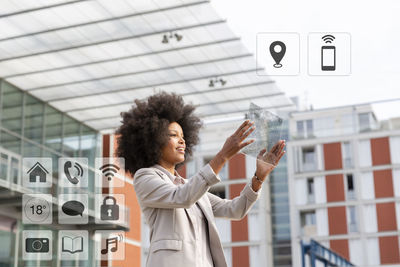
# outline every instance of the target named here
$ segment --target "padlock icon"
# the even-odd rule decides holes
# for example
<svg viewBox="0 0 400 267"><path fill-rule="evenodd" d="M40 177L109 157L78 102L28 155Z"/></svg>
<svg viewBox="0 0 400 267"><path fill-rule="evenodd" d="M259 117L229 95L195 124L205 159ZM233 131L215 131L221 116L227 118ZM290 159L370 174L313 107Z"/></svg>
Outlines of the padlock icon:
<svg viewBox="0 0 400 267"><path fill-rule="evenodd" d="M116 203L116 201L115 197L111 196L106 196L103 201L103 203L101 206L101 220L118 220L119 218L119 207ZM107 200L108 200L110 199L112 200L112 204L107 204Z"/></svg>

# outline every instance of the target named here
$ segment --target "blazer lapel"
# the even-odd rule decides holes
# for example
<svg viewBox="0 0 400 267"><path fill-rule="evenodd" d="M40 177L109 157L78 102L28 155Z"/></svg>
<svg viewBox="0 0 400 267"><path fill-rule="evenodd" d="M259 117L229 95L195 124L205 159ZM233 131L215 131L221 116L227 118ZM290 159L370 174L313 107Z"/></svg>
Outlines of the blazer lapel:
<svg viewBox="0 0 400 267"><path fill-rule="evenodd" d="M158 165L155 165L151 168L155 169L156 173L162 178L167 181L168 181L173 184L173 179L169 173L166 172L169 172L165 170L165 169Z"/></svg>
<svg viewBox="0 0 400 267"><path fill-rule="evenodd" d="M223 251L223 249L216 226L214 222L214 215L210 214L209 209L207 209L207 204L203 202L207 201L204 199L206 195L199 199L198 203L200 208L203 212L208 222L208 232L210 243L210 250L213 258L214 264L217 267L227 267L227 265Z"/></svg>
<svg viewBox="0 0 400 267"><path fill-rule="evenodd" d="M221 242L214 222L214 217L211 210L207 208L209 206L205 203L206 199L205 200L206 194L197 201L200 208L207 220L208 224L208 232L210 243L210 249L213 259L215 267L227 267L227 263L226 263ZM152 166L156 169L158 174L164 179L168 181L173 184L174 177L167 171L159 165ZM184 209L189 219L194 230L194 221L193 217L196 216L193 214L191 209Z"/></svg>
<svg viewBox="0 0 400 267"><path fill-rule="evenodd" d="M213 219L209 212L209 209L208 211L206 203L204 203L205 199L204 201L204 196L200 198L197 202L198 203L200 208L208 221L209 222L213 222Z"/></svg>

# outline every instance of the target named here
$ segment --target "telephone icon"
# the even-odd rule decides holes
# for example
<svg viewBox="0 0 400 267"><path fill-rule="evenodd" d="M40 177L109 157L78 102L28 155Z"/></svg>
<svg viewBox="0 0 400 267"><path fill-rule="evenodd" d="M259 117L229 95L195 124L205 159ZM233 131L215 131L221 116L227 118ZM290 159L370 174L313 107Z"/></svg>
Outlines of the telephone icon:
<svg viewBox="0 0 400 267"><path fill-rule="evenodd" d="M73 166L76 170L76 176L72 176L71 173L70 169L72 168L72 162L70 161L66 161L64 164L64 171L65 175L69 181L73 184L77 184L79 181L78 177L80 177L80 179L83 175L83 169L81 165L77 162L74 162L74 166Z"/></svg>

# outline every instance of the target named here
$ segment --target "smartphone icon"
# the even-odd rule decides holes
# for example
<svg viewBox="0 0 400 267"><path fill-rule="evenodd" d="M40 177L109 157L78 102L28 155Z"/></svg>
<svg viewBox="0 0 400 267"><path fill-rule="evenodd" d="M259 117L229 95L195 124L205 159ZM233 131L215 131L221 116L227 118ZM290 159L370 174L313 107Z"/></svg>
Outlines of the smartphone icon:
<svg viewBox="0 0 400 267"><path fill-rule="evenodd" d="M336 50L335 46L322 46L321 49L321 69L324 71L334 71L336 68Z"/></svg>

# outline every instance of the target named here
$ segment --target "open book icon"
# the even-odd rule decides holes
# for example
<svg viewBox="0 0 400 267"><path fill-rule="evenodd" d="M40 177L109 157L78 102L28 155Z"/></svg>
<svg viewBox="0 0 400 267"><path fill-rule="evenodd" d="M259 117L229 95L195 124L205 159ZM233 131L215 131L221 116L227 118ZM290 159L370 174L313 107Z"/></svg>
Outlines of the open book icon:
<svg viewBox="0 0 400 267"><path fill-rule="evenodd" d="M68 236L64 236L63 238L62 236L62 252L67 252L71 253L82 252L83 250L83 237L80 236L76 237L73 238Z"/></svg>

